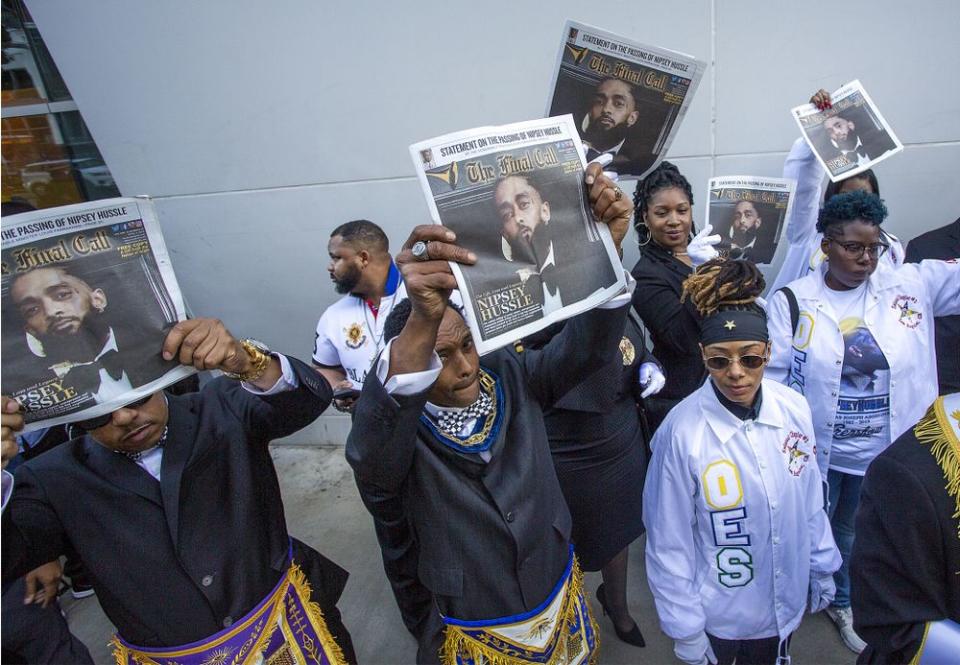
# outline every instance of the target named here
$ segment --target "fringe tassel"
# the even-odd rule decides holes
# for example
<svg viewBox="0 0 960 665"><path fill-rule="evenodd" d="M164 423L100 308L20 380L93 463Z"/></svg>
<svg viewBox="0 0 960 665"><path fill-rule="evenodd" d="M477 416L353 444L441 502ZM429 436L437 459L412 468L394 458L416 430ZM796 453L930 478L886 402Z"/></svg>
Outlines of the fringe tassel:
<svg viewBox="0 0 960 665"><path fill-rule="evenodd" d="M312 623L322 644L323 649L332 665L348 665L341 649L329 631L321 608L317 602L311 600L311 586L305 575L296 563L291 563L290 582L296 590L308 612Z"/></svg>
<svg viewBox="0 0 960 665"><path fill-rule="evenodd" d="M945 489L954 500L956 504L956 509L952 517L960 519L960 441L955 441L952 435L952 429L948 419L948 415L943 410L944 404L942 396L930 408L914 428L913 432L919 443L930 446L931 453L942 470L946 482ZM960 537L960 522L958 522L958 537Z"/></svg>
<svg viewBox="0 0 960 665"><path fill-rule="evenodd" d="M570 627L574 622L577 609L576 599L582 594L583 602L584 619L589 621L594 637L595 643L589 654L588 665L595 665L599 662L600 640L598 627L591 611L586 593L583 588L583 575L578 561L575 558L564 606L560 613L560 624L557 628L557 642L549 659L542 665L566 665L568 661L560 659L567 655L566 646L561 646L560 641L568 639ZM440 651L440 660L443 665L457 665L458 659L478 665L529 665L531 661L495 650L474 640L455 626L448 625L443 646ZM582 628L585 638L586 629Z"/></svg>

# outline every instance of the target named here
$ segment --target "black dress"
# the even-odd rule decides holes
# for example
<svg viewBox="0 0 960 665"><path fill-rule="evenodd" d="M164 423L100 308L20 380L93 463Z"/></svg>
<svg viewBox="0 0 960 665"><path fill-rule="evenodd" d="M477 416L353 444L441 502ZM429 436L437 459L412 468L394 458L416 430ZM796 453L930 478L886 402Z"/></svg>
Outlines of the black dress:
<svg viewBox="0 0 960 665"><path fill-rule="evenodd" d="M641 363L655 360L645 349L642 331L632 320L628 319L620 351L607 365L591 375L543 413L554 464L563 494L572 516L572 539L582 568L587 571L599 571L618 553L644 532L642 520L642 496L648 458L646 441L638 410L639 391L638 374ZM524 343L534 348L544 343L544 338L558 329L552 326L546 336L527 339Z"/></svg>
<svg viewBox="0 0 960 665"><path fill-rule="evenodd" d="M631 272L637 283L633 296L633 306L651 336L654 357L663 365L666 376L666 385L660 393L647 401L647 409L650 416L650 426L655 429L673 406L701 386L707 375L699 348L700 316L689 299L681 304L682 283L692 272L692 268L677 259L668 251L652 241L641 248L641 257Z"/></svg>

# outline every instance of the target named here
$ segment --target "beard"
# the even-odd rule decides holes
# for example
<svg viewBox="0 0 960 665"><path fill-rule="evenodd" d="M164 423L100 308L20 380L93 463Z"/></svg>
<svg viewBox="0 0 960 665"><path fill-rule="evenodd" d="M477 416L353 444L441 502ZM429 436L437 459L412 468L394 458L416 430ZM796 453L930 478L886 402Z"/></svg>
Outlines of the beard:
<svg viewBox="0 0 960 665"><path fill-rule="evenodd" d="M521 234L517 234L514 239L508 241L511 248L513 261L526 263L540 267L542 262L547 256L551 239L547 223L540 223L529 238Z"/></svg>
<svg viewBox="0 0 960 665"><path fill-rule="evenodd" d="M591 119L587 128L584 133L584 138L593 148L601 151L611 149L625 139L629 128L626 123L621 123L609 128L607 128L597 120Z"/></svg>
<svg viewBox="0 0 960 665"><path fill-rule="evenodd" d="M351 266L346 273L340 278L332 277L336 293L341 295L350 293L355 289L359 282L361 277L361 270L355 266Z"/></svg>
<svg viewBox="0 0 960 665"><path fill-rule="evenodd" d="M732 243L742 248L748 245L756 238L758 233L756 228L751 228L742 232L734 228L731 238Z"/></svg>
<svg viewBox="0 0 960 665"><path fill-rule="evenodd" d="M76 363L92 362L101 351L109 336L111 327L104 314L92 311L87 314L78 330L74 333L59 334L55 333L48 333L44 335L34 335L41 342L48 361L52 364L65 362Z"/></svg>

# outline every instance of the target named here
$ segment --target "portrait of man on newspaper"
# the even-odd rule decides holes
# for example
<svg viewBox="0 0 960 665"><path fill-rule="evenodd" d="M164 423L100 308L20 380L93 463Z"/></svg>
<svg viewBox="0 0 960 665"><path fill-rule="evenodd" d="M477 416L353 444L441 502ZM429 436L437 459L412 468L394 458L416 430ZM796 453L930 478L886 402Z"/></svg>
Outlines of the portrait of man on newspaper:
<svg viewBox="0 0 960 665"><path fill-rule="evenodd" d="M52 264L30 269L11 278L4 309L5 326L20 324L23 345L5 345L4 352L17 355L8 359L5 373L4 390L15 381L19 390L10 390L15 395L28 387L56 383L64 396L100 404L162 376L169 367L160 355L161 331L157 331L153 354L146 348L143 334L136 332L138 319L126 304L114 315L109 294L118 280L111 273L98 278L95 273L83 274L72 264ZM31 391L26 391L23 397L29 401ZM5 330L5 340L10 338Z"/></svg>
<svg viewBox="0 0 960 665"><path fill-rule="evenodd" d="M596 290L596 282L582 279L586 272L557 268L569 266L574 260L584 261L583 247L590 247L588 263L592 270L601 265L610 274L601 276L605 285L616 280L609 265L601 260L605 251L595 229L590 229L579 222L579 215L562 199L552 199L547 181L535 172L502 177L493 189L493 204L499 217L504 257L509 261L525 264L516 271L523 282L533 275L539 275L542 285L544 314L579 300Z"/></svg>

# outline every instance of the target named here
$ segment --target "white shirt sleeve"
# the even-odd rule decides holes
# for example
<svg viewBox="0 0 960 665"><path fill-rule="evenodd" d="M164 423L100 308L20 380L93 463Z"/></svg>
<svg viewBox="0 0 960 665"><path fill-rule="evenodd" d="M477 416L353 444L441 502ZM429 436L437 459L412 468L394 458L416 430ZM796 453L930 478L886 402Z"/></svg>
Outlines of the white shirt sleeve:
<svg viewBox="0 0 960 665"><path fill-rule="evenodd" d="M251 393L262 396L272 395L283 392L296 389L299 385L299 381L296 375L293 371L288 359L283 354L271 354L279 360L281 367L282 375L272 387L265 391L258 388L252 384L245 382L241 383L242 387Z"/></svg>
<svg viewBox="0 0 960 665"><path fill-rule="evenodd" d="M339 356L339 352L327 332L328 309L321 317L317 324L313 360L318 364L332 367L341 365L341 361Z"/></svg>
<svg viewBox="0 0 960 665"><path fill-rule="evenodd" d="M389 372L389 362L393 338L384 348L376 362L376 374L388 394L405 396L420 393L430 388L438 377L442 369L442 364L438 355L435 351L432 354L430 367L423 371L404 374L394 375L387 379Z"/></svg>
<svg viewBox="0 0 960 665"><path fill-rule="evenodd" d="M695 586L696 572L696 510L695 499L696 485L666 428L662 426L655 435L652 443L653 457L647 473L643 499L643 519L647 530L646 557L647 576L663 631L673 639L682 639L705 630L705 616L698 590Z"/></svg>
<svg viewBox="0 0 960 665"><path fill-rule="evenodd" d="M927 259L915 264L906 264L896 269L901 270L916 269L923 283L933 309L932 316L937 317L955 315L960 314L960 260L947 261L931 259Z"/></svg>
<svg viewBox="0 0 960 665"><path fill-rule="evenodd" d="M602 304L597 306L598 309L616 309L631 302L631 298L636 286L636 282L629 271L624 269L626 280L624 291Z"/></svg>
<svg viewBox="0 0 960 665"><path fill-rule="evenodd" d="M10 498L14 487L14 476L5 470L3 470L1 475L2 477L2 507L0 507L0 511L5 510L5 509Z"/></svg>
<svg viewBox="0 0 960 665"><path fill-rule="evenodd" d="M783 167L783 177L797 181L793 204L787 222L785 237L788 243L787 254L775 279L768 293L772 293L794 280L806 275L809 269L811 251L816 251L816 226L821 196L821 183L824 173L811 149L802 137L795 141Z"/></svg>

